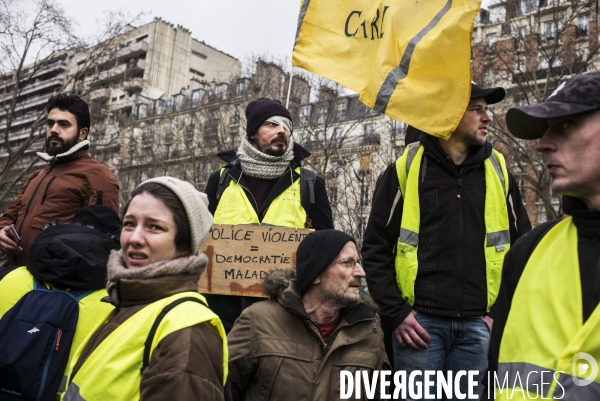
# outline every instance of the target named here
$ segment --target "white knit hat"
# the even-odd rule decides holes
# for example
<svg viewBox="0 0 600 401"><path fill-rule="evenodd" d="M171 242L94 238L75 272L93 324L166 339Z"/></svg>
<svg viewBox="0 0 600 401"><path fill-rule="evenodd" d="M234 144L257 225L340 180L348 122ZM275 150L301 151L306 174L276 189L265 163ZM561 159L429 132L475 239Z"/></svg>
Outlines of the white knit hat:
<svg viewBox="0 0 600 401"><path fill-rule="evenodd" d="M173 191L180 200L184 207L187 215L190 226L192 252L197 253L201 246L205 241L213 222L213 217L208 208L208 200L206 194L197 191L193 185L187 182L171 177L164 176L150 179L143 182L140 185L152 182L163 185Z"/></svg>

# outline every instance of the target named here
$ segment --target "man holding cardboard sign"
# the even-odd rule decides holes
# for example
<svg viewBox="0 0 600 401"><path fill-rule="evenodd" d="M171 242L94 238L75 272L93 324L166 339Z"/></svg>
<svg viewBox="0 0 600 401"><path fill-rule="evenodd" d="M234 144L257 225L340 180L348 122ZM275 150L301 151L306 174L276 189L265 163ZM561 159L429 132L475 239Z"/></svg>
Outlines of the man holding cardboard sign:
<svg viewBox="0 0 600 401"><path fill-rule="evenodd" d="M301 161L311 154L292 139L292 118L290 113L278 100L261 98L249 103L246 109L247 128L246 133L238 149L222 152L217 155L228 165L211 175L205 190L209 199L209 210L214 214L215 224L231 225L244 224L266 225L296 228L313 228L317 230L333 228L333 222L330 204L326 193L324 180L310 171L301 168ZM228 332L244 307L252 302L248 299L236 297L209 295L208 300L212 308L221 318Z"/></svg>

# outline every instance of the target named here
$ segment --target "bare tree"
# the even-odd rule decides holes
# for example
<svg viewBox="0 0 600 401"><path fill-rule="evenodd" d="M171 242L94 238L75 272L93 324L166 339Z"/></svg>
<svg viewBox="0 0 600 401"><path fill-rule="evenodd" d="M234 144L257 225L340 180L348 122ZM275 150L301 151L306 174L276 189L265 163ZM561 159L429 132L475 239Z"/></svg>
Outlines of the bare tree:
<svg viewBox="0 0 600 401"><path fill-rule="evenodd" d="M132 17L119 13L108 12L105 16L105 27L92 41L93 44L87 43L76 36L72 29L73 23L65 14L63 9L52 0L37 0L31 10L23 11L21 3L15 0L0 0L0 53L4 55L0 60L0 107L4 116L0 121L0 132L4 140L0 150L4 153L0 159L0 202L15 195L14 189L31 170L38 160L31 154L30 150L39 150L43 144L45 112L42 103L32 111L23 116L21 111L27 107L31 108L30 102L38 99L27 99L27 90L35 87L39 78L61 66L61 72L52 78L61 83L56 92L69 90L84 97L97 88L90 84L103 71L102 64L106 65L118 49L116 41L130 23L139 19L140 15ZM33 123L16 137L11 137L19 117L33 118ZM67 58L75 54L88 54L73 67L67 66Z"/></svg>

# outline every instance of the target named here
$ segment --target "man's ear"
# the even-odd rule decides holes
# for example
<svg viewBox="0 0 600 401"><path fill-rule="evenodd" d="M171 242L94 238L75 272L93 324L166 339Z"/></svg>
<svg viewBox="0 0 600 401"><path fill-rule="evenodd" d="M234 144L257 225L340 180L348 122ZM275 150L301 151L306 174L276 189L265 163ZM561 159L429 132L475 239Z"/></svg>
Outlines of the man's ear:
<svg viewBox="0 0 600 401"><path fill-rule="evenodd" d="M82 128L79 132L79 142L80 142L86 139L88 135L89 131L89 129L87 128Z"/></svg>
<svg viewBox="0 0 600 401"><path fill-rule="evenodd" d="M316 276L318 277L314 279L312 283L313 284L315 284L316 285L321 283L321 279L320 276Z"/></svg>

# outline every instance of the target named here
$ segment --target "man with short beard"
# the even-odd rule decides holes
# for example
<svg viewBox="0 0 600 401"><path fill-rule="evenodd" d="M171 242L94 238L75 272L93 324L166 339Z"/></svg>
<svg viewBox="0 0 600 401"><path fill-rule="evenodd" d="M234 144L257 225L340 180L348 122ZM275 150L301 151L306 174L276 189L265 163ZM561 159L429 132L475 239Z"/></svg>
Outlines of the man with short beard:
<svg viewBox="0 0 600 401"><path fill-rule="evenodd" d="M313 228L317 230L333 228L332 212L326 192L324 180L313 172L301 168L301 162L311 154L293 140L292 133L293 129L291 113L276 99L261 98L248 103L246 110L246 132L237 151L230 150L217 154L227 165L210 176L205 191L209 200L209 209L214 216L214 224L263 224L293 228L302 227ZM257 300L252 298L220 295L207 295L207 299L213 311L218 314L228 332L244 307Z"/></svg>
<svg viewBox="0 0 600 401"><path fill-rule="evenodd" d="M273 270L264 281L262 286L271 299L253 305L244 310L228 336L229 356L229 379L234 400L340 400L340 370L350 371L353 377L358 370L367 371L370 378L373 370L390 369L385 352L380 324L367 290L362 267L354 238L338 230L322 230L308 234L298 247L296 270ZM377 400L381 392L376 391Z"/></svg>
<svg viewBox="0 0 600 401"><path fill-rule="evenodd" d="M72 220L76 212L83 207L96 204L107 206L119 213L118 193L119 189L116 178L108 168L90 157L88 151L91 142L87 139L90 127L90 116L88 104L77 96L69 93L61 93L49 99L46 107L48 114L46 124L46 153L36 153L42 159L49 163L47 167L30 174L20 193L0 220L0 250L8 255L7 266L21 266L27 263L30 248L38 234L42 231L47 223ZM13 234L11 226L17 231L20 241Z"/></svg>
<svg viewBox="0 0 600 401"><path fill-rule="evenodd" d="M478 370L476 381L480 381L487 366L486 358L492 324L489 313L498 295L503 259L511 244L532 228L521 199L517 182L507 170L504 158L487 140L489 124L492 120L487 106L502 101L506 95L503 88L484 89L473 83L469 103L456 129L446 141L422 132L417 141L408 145L403 155L386 170L378 182L362 249L369 288L379 307L384 326L389 327L396 371L449 371ZM460 382L460 391L464 393L467 388L466 376ZM436 393L435 382L429 392Z"/></svg>

